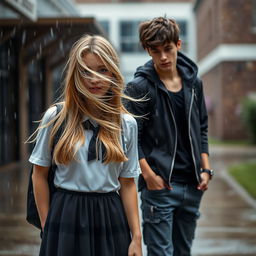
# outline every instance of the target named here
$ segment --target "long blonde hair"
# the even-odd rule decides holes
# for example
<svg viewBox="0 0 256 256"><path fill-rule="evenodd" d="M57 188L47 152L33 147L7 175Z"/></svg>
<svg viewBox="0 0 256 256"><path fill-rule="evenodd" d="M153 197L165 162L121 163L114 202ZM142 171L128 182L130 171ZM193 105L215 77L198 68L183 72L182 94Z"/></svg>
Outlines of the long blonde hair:
<svg viewBox="0 0 256 256"><path fill-rule="evenodd" d="M100 128L98 136L98 141L102 142L106 149L106 154L104 158L104 163L115 162L122 162L127 160L122 148L120 139L121 131L121 113L128 113L122 103L122 97L127 98L123 93L124 87L124 81L119 69L119 60L115 51L109 42L103 37L95 35L85 35L73 45L70 54L69 59L66 65L65 83L63 95L64 102L61 111L47 125L53 124L50 137L49 145L52 146L53 139L62 123L64 123L62 133L54 149L53 156L53 160L57 163L66 165L75 158L76 153L80 145L84 144L85 140L84 132L82 122L84 115L94 120L99 124ZM81 70L86 70L106 81L112 83L108 92L105 96L100 97L89 92L84 85L84 76ZM106 67L106 69L112 73L112 78L107 77L88 68L83 61L83 56L87 53L92 53L98 56L102 61ZM91 109L98 109L97 114ZM39 129L46 126L39 127Z"/></svg>

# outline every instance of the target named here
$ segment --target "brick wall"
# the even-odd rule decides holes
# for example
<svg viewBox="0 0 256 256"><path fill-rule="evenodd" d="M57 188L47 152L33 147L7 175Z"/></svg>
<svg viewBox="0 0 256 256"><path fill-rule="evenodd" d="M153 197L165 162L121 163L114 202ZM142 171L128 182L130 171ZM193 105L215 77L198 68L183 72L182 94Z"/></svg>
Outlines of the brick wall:
<svg viewBox="0 0 256 256"><path fill-rule="evenodd" d="M241 139L245 137L247 133L244 126L240 120L240 112L241 102L248 94L248 93L256 91L256 87L255 83L256 79L256 61L253 62L249 61L242 62L226 62L223 64L222 79L222 90L223 112L224 116L223 125L223 137L227 139Z"/></svg>
<svg viewBox="0 0 256 256"><path fill-rule="evenodd" d="M251 92L256 92L256 87L255 83L256 79L256 61L241 61L237 62L223 62L202 77L204 84L204 86L206 101L210 99L209 124L209 135L215 138L230 140L247 138L248 134L244 126L241 121L240 114L241 107L240 102Z"/></svg>
<svg viewBox="0 0 256 256"><path fill-rule="evenodd" d="M215 138L219 138L223 132L222 131L222 121L223 117L222 106L222 102L221 98L222 94L221 79L222 69L222 65L220 64L213 69L205 75L202 78L204 91L206 104L208 110L208 114L209 132L210 136Z"/></svg>
<svg viewBox="0 0 256 256"><path fill-rule="evenodd" d="M253 2L254 0L222 0L222 25L221 27L223 31L222 34L222 42L225 43L256 43L256 34L253 30Z"/></svg>
<svg viewBox="0 0 256 256"><path fill-rule="evenodd" d="M221 22L221 0L208 0L201 3L196 11L197 39L197 44L198 60L202 59L206 55L212 50L220 43L222 35Z"/></svg>
<svg viewBox="0 0 256 256"><path fill-rule="evenodd" d="M238 44L245 43L256 43L256 33L255 29L253 30L253 0L208 0L206 1L201 1L201 3L196 10L197 34L197 39L198 43L197 47L198 57L199 61L201 59L220 44L225 44L234 43Z"/></svg>
<svg viewBox="0 0 256 256"><path fill-rule="evenodd" d="M220 63L202 76L205 86L205 92L206 98L210 103L211 108L209 112L209 135L216 138L225 140L244 139L248 137L247 132L241 120L240 114L241 106L241 102L249 92L256 92L256 61L245 61L227 61ZM210 53L221 44L256 44L256 31L255 27L256 3L253 7L254 0L197 0L195 3L195 11L197 31L197 49L199 61Z"/></svg>

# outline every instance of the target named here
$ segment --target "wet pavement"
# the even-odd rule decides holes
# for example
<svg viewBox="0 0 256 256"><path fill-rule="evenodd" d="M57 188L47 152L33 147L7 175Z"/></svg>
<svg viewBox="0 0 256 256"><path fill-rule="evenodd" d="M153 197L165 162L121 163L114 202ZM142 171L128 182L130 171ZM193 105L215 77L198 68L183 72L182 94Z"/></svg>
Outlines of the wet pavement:
<svg viewBox="0 0 256 256"><path fill-rule="evenodd" d="M212 167L215 171L215 176L204 196L201 207L201 217L198 222L198 226L195 239L193 246L193 256L256 256L256 202L247 197L232 181L226 172L227 166L245 160L256 159L256 148L242 148L235 147L225 148L224 147L211 147L211 163ZM0 256L34 256L38 255L40 239L38 230L27 223L24 215L26 204L27 175L23 175L14 166L10 166L10 168L0 171ZM28 166L26 171L29 172Z"/></svg>
<svg viewBox="0 0 256 256"><path fill-rule="evenodd" d="M193 256L240 256L244 255L249 256L256 255L256 202L250 198L240 190L228 175L226 171L227 167L238 162L252 159L256 160L256 152L255 148L242 148L232 147L224 149L217 147L212 147L210 152L211 158L211 165L216 174L203 198L201 206L201 217L198 222L198 226L193 246Z"/></svg>

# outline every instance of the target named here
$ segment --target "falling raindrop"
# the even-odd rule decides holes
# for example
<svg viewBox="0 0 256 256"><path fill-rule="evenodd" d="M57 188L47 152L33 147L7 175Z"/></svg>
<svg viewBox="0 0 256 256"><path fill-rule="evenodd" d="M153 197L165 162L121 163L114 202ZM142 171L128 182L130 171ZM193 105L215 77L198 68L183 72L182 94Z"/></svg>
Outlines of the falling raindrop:
<svg viewBox="0 0 256 256"><path fill-rule="evenodd" d="M26 31L24 30L22 34L22 45L24 45L26 40Z"/></svg>
<svg viewBox="0 0 256 256"><path fill-rule="evenodd" d="M16 27L14 27L11 33L12 38L14 35L15 37L16 31Z"/></svg>
<svg viewBox="0 0 256 256"><path fill-rule="evenodd" d="M42 52L42 45L40 43L39 48L39 53L41 56Z"/></svg>
<svg viewBox="0 0 256 256"><path fill-rule="evenodd" d="M26 93L26 98L28 102L29 100L29 90L27 90Z"/></svg>
<svg viewBox="0 0 256 256"><path fill-rule="evenodd" d="M63 52L64 48L63 46L63 42L64 41L60 40L59 47L60 51Z"/></svg>
<svg viewBox="0 0 256 256"><path fill-rule="evenodd" d="M54 35L53 28L50 29L51 37L54 38Z"/></svg>

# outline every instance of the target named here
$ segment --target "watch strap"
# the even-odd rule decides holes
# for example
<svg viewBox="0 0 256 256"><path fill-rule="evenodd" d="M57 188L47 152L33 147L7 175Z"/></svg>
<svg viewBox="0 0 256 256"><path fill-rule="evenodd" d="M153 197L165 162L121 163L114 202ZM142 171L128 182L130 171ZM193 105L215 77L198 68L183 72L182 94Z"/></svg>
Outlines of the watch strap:
<svg viewBox="0 0 256 256"><path fill-rule="evenodd" d="M209 169L201 169L201 173L203 173L204 172L209 174L210 176L211 179L214 174L213 170Z"/></svg>

